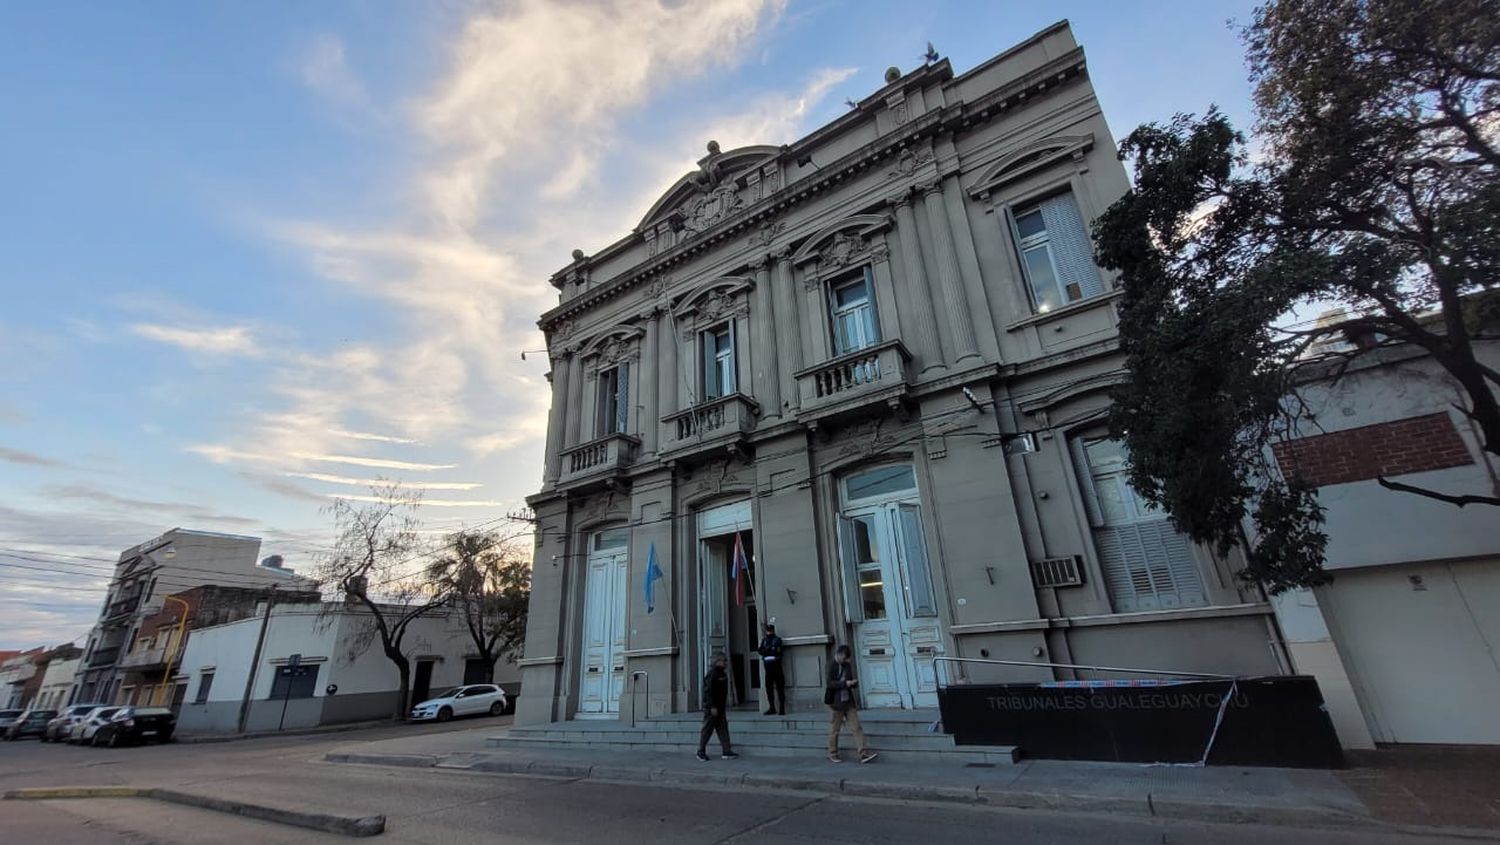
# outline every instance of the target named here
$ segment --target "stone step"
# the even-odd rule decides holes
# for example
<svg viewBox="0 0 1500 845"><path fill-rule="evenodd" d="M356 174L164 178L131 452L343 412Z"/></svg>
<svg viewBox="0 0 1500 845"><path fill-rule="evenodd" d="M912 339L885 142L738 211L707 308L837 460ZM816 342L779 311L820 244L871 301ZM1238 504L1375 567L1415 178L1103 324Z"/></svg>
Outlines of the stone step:
<svg viewBox="0 0 1500 845"><path fill-rule="evenodd" d="M692 753L696 748L696 734L690 736L668 735L633 741L616 739L579 742L575 740L540 737L497 736L486 739L486 745L493 748L535 751L593 749L612 751L639 751ZM1018 750L1010 746L922 748L888 747L867 737L871 749L879 752L883 760L916 763L951 763L965 765L998 766L1014 764L1018 758ZM797 737L778 742L736 741L735 749L748 756L802 757L821 755L826 738ZM840 741L847 758L852 757L852 738L846 734ZM716 740L710 740L710 751L717 748Z"/></svg>
<svg viewBox="0 0 1500 845"><path fill-rule="evenodd" d="M613 734L630 733L667 734L681 732L697 733L701 724L699 720L665 723L640 722L633 726L626 723L602 723L596 724L572 722L547 725L538 725L510 728L511 735L536 735L547 733L565 732L595 738L607 738ZM782 722L766 722L730 719L729 723L732 731L755 735L795 733L824 734L828 728L828 721L790 723ZM901 725L865 722L862 727L867 735L899 736L948 736L943 732L929 730L929 726Z"/></svg>
<svg viewBox="0 0 1500 845"><path fill-rule="evenodd" d="M518 733L513 731L508 735L513 738L526 740L533 739L572 743L581 746L591 746L603 742L633 744L674 743L695 743L699 732L695 729L674 731L637 731L582 732L567 730ZM759 746L782 746L804 748L821 748L826 741L826 731L746 732L737 730L731 725L731 735L738 742ZM938 751L955 747L950 737L943 735L888 734L865 731L868 744L876 748L931 750Z"/></svg>

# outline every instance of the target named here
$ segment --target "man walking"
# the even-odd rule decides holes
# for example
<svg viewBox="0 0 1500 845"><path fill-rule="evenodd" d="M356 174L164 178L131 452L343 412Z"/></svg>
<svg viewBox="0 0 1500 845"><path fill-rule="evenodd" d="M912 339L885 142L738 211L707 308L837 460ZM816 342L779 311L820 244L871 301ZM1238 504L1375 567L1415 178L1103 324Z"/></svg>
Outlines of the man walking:
<svg viewBox="0 0 1500 845"><path fill-rule="evenodd" d="M732 751L727 721L727 704L729 689L729 681L726 669L728 660L724 654L718 653L713 656L712 667L703 680L702 701L704 716L696 757L700 761L707 761L706 746L711 735L717 733L721 748L721 759L734 759L740 756Z"/></svg>
<svg viewBox="0 0 1500 845"><path fill-rule="evenodd" d="M757 649L763 660L764 676L764 683L767 699L767 709L763 715L785 714L785 682L782 664L784 645L782 640L776 633L774 624L766 623L765 634Z"/></svg>
<svg viewBox="0 0 1500 845"><path fill-rule="evenodd" d="M851 661L852 651L848 645L839 645L835 651L835 658L829 669L824 702L831 708L832 717L828 741L828 757L831 762L842 762L839 750L839 739L843 724L848 722L856 742L860 763L868 763L876 759L878 754L867 749L865 737L858 715L857 697L855 691L858 684Z"/></svg>

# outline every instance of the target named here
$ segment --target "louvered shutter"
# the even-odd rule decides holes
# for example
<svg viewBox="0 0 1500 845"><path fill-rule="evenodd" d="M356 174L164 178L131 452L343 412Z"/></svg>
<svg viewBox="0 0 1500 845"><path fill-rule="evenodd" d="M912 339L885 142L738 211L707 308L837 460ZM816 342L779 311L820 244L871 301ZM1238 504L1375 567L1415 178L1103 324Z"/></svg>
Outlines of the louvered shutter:
<svg viewBox="0 0 1500 845"><path fill-rule="evenodd" d="M840 569L842 575L844 600L846 616L849 622L855 623L864 621L863 605L860 593L853 521L840 515L837 527L839 545Z"/></svg>
<svg viewBox="0 0 1500 845"><path fill-rule="evenodd" d="M1089 236L1078 209L1075 199L1071 193L1065 193L1041 202L1040 208L1053 254L1054 263L1064 288L1070 283L1077 285L1082 299L1103 293L1103 286L1094 260Z"/></svg>
<svg viewBox="0 0 1500 845"><path fill-rule="evenodd" d="M1118 612L1140 611L1205 605L1207 601L1196 559L1189 539L1175 530L1167 519L1101 528L1095 532L1096 547L1099 552L1107 586Z"/></svg>
<svg viewBox="0 0 1500 845"><path fill-rule="evenodd" d="M899 528L908 594L908 613L914 617L929 617L937 615L928 561L921 524L920 507L902 503L898 506Z"/></svg>
<svg viewBox="0 0 1500 845"><path fill-rule="evenodd" d="M1074 437L1068 440L1076 476L1090 526L1099 527L1104 524L1091 472L1085 451L1085 443L1083 437Z"/></svg>

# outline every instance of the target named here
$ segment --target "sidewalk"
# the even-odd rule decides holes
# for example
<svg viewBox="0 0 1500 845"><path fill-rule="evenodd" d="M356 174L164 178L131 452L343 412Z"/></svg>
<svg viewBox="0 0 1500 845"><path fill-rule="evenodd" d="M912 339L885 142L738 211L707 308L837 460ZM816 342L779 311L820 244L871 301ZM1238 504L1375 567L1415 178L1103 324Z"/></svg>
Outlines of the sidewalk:
<svg viewBox="0 0 1500 845"><path fill-rule="evenodd" d="M833 764L821 758L757 757L753 747L737 747L741 760L700 763L689 754L577 750L537 751L486 748L483 740L497 731L481 729L439 735L350 744L325 755L329 762L434 768L478 772L717 787L758 787L925 801L955 801L1018 808L1118 813L1220 822L1238 822L1349 829L1434 830L1500 839L1500 829L1472 813L1416 812L1393 791L1370 800L1387 782L1382 769L1339 771L1228 767L1195 768L1028 760L1012 766L945 764Z"/></svg>

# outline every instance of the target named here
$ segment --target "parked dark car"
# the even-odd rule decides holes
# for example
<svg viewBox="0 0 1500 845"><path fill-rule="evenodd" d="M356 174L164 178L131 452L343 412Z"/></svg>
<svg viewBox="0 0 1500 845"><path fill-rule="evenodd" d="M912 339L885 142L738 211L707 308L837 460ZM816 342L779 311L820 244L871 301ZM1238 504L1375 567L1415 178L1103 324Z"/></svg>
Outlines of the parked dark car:
<svg viewBox="0 0 1500 845"><path fill-rule="evenodd" d="M57 711L53 710L31 709L24 712L15 723L5 730L5 740L15 740L30 736L40 737L44 732L49 721L57 715Z"/></svg>
<svg viewBox="0 0 1500 845"><path fill-rule="evenodd" d="M96 710L108 706L100 703L77 703L68 706L62 710L48 722L40 738L44 742L66 740L72 728L80 721Z"/></svg>
<svg viewBox="0 0 1500 845"><path fill-rule="evenodd" d="M24 714L25 710L15 709L5 709L0 711L0 733L6 731L9 727L17 722L20 716Z"/></svg>
<svg viewBox="0 0 1500 845"><path fill-rule="evenodd" d="M152 742L165 743L171 741L176 719L172 711L164 707L126 707L121 710L107 723L99 728L92 738L92 745L114 747Z"/></svg>

